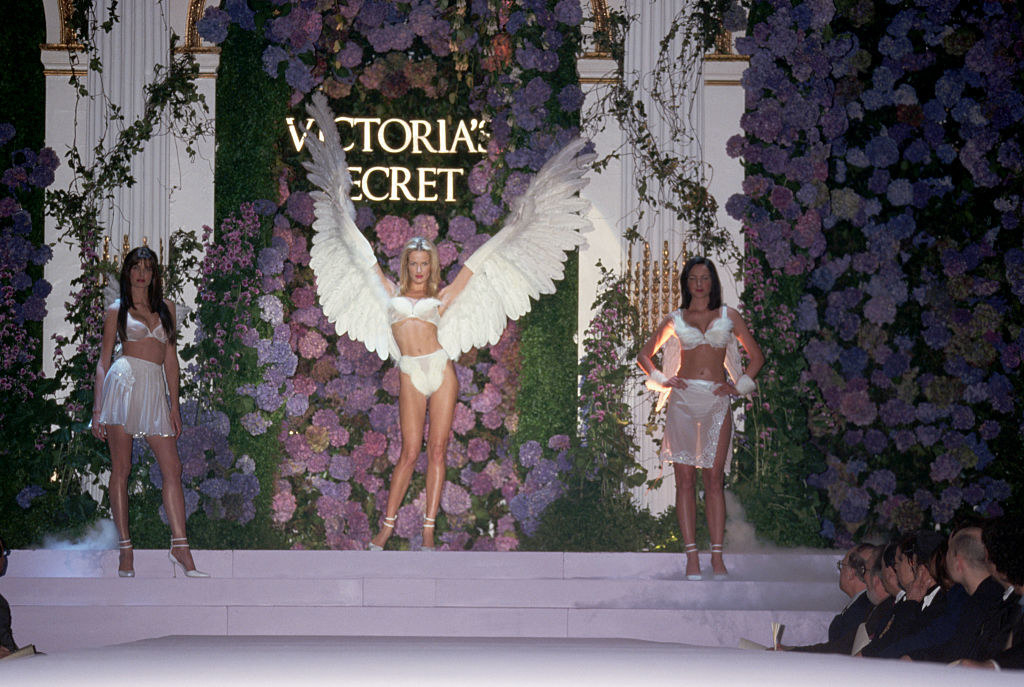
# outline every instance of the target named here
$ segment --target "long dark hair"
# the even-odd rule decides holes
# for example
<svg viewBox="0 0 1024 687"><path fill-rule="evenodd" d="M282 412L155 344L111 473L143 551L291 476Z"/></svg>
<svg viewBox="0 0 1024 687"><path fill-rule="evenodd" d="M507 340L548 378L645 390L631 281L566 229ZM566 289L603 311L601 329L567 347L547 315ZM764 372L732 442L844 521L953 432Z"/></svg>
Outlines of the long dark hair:
<svg viewBox="0 0 1024 687"><path fill-rule="evenodd" d="M694 256L687 261L680 277L680 282L682 297L681 309L687 310L693 297L688 288L688 278L691 271L696 265L704 265L708 268L712 281L712 285L709 297L708 310L716 310L722 306L721 283L715 265L710 259L702 256Z"/></svg>
<svg viewBox="0 0 1024 687"><path fill-rule="evenodd" d="M150 310L158 314L164 330L170 342L176 341L176 330L174 321L169 309L164 301L162 291L162 282L159 263L156 256L151 249L146 246L140 246L130 251L124 259L120 275L120 304L117 323L119 335L122 341L126 341L126 323L128 310L137 305L132 301L131 278L131 270L137 264L144 261L148 262L152 270L152 277L148 290L147 299Z"/></svg>

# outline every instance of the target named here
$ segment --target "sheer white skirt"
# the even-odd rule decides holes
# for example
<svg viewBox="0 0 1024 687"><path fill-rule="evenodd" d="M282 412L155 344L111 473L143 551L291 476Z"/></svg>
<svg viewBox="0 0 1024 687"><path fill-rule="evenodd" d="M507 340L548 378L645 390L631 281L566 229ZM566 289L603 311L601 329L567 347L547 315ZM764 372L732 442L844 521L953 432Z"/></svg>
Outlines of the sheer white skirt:
<svg viewBox="0 0 1024 687"><path fill-rule="evenodd" d="M163 365L123 355L115 360L105 376L102 393L102 401L98 423L108 425L122 425L126 433L135 437L154 436L175 436L170 420L166 380Z"/></svg>
<svg viewBox="0 0 1024 687"><path fill-rule="evenodd" d="M665 429L661 453L662 459L703 468L711 468L714 464L722 428L726 418L731 412L731 398L727 395L717 395L713 393L719 383L697 379L686 379L686 389L675 388L671 391L667 404ZM726 456L724 470L728 474L731 467L731 449L732 433L731 428L727 438L729 446Z"/></svg>

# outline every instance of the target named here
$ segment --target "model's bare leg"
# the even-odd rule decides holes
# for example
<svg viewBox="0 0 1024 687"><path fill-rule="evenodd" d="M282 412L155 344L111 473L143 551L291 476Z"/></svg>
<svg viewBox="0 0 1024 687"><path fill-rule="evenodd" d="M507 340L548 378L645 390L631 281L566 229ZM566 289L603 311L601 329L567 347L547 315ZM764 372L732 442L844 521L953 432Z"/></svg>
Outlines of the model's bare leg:
<svg viewBox="0 0 1024 687"><path fill-rule="evenodd" d="M711 561L713 573L717 575L728 574L723 560L722 551L724 539L726 512L724 494L724 469L730 446L730 438L732 430L732 414L728 412L720 432L713 468L703 470L703 478L705 494L705 508L712 550Z"/></svg>
<svg viewBox="0 0 1024 687"><path fill-rule="evenodd" d="M429 518L424 525L434 525L445 480L447 448L458 391L458 385L453 365L449 362L446 366L443 383L429 398L430 425L427 443L426 503L425 517ZM423 530L423 547L434 547L435 528L425 526Z"/></svg>
<svg viewBox="0 0 1024 687"><path fill-rule="evenodd" d="M399 459L392 473L386 511L386 517L391 518L395 517L408 488L422 444L427 398L415 387L407 374L400 373L399 420L402 438L402 446ZM374 545L383 547L393 532L393 527L383 527L372 541Z"/></svg>
<svg viewBox="0 0 1024 687"><path fill-rule="evenodd" d="M676 498L677 518L686 555L686 575L700 575L700 570L699 558L695 541L696 497L695 493L696 473L696 467L675 462L674 466L676 489Z"/></svg>
<svg viewBox="0 0 1024 687"><path fill-rule="evenodd" d="M152 449L160 468L163 482L162 493L163 503L173 539L187 540L185 506L181 481L182 469L176 446L176 437L147 436L147 441ZM171 551L172 555L181 563L185 570L194 570L195 566L190 549L186 546L176 544Z"/></svg>
<svg viewBox="0 0 1024 687"><path fill-rule="evenodd" d="M112 462L108 490L108 496L113 520L121 542L131 541L129 522L127 484L131 469L132 437L126 433L122 425L106 425L106 431ZM133 571L133 549L125 547L119 549L119 571Z"/></svg>

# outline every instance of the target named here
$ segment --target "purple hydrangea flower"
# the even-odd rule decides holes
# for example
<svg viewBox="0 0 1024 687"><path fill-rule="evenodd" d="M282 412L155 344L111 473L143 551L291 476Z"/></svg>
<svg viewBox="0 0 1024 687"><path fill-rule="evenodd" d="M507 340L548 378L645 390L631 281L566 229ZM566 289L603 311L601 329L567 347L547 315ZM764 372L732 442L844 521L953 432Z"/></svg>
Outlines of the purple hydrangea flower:
<svg viewBox="0 0 1024 687"><path fill-rule="evenodd" d="M211 43L217 44L221 43L226 39L231 17L227 12L215 7L207 7L202 18L197 22L196 27L198 34L205 40Z"/></svg>
<svg viewBox="0 0 1024 687"><path fill-rule="evenodd" d="M31 507L32 502L37 498L45 493L45 489L38 485L29 485L20 490L15 500L19 507L23 509L27 509Z"/></svg>

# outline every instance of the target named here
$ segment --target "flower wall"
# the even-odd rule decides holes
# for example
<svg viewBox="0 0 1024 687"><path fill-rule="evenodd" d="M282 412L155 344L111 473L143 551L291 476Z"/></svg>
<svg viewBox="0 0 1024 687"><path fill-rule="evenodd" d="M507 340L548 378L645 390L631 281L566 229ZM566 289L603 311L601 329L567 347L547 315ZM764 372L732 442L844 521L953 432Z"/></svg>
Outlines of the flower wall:
<svg viewBox="0 0 1024 687"><path fill-rule="evenodd" d="M463 151L444 165L466 167L465 189L455 203L357 203L357 222L373 245L384 272L397 278L397 258L404 240L420 234L437 242L445 283L453 278L464 260L501 226L511 200L524 191L533 173L575 134L582 94L576 82L574 52L582 17L577 0L533 1L516 6L479 0L469 3L302 2L224 2L223 9L209 8L198 28L206 39L220 43L241 30L264 41L261 64L268 75L288 83L293 116L303 121L305 100L315 87L324 90L336 112L363 116L489 120L489 136L477 139L487 152ZM319 306L308 254L313 214L302 162L307 153L288 150L285 135L279 144L278 198L258 201L242 213L244 222L263 223L263 241L251 239L255 258L244 266L244 286L230 285L239 265L214 268L212 303L202 302L199 317L203 338L196 356L201 382L222 400L232 446L276 447L255 457L255 471L269 498L269 519L286 544L296 547L363 548L383 515L390 475L400 449L397 415L398 370L346 337L339 337ZM496 346L464 355L455 366L460 385L438 526L441 548L491 550L516 549L520 531L531 531L544 507L560 492L557 460L566 461L567 436L549 436L517 439L521 328L513 323ZM417 546L423 513L423 453L390 546ZM221 476L199 483L207 497L229 488L236 465ZM222 227L212 242L221 251L236 243ZM378 152L357 159L360 165L389 164ZM575 388L575 371L569 368L570 392Z"/></svg>
<svg viewBox="0 0 1024 687"><path fill-rule="evenodd" d="M40 354L42 349L41 326L52 285L40 275L52 256L52 248L36 240L29 206L35 204L41 191L52 184L59 161L53 150L21 148L14 126L0 122L0 150L6 160L0 178L0 475L0 517L9 546L23 546L55 527L68 528L90 520L97 504L83 491L83 459L68 449L69 434L63 410L53 396L60 383L43 375Z"/></svg>
<svg viewBox="0 0 1024 687"><path fill-rule="evenodd" d="M749 482L801 505L788 536L809 543L819 536L842 547L864 534L946 524L964 513L1000 514L1014 485L1024 484L1016 456L1024 431L1019 368L1024 347L1024 246L1021 229L1024 170L1021 152L1024 111L1024 26L1020 4L1000 2L843 2L774 0L753 5L750 32L737 46L752 57L744 79L747 101L742 134L729 141L730 154L743 158L747 171L743 191L728 202L729 212L744 223L748 244L745 308L769 361L761 380L761 392L747 408L750 430L741 449L740 469ZM770 528L771 504L761 501L752 514ZM824 508L820 520L813 512L816 491Z"/></svg>

